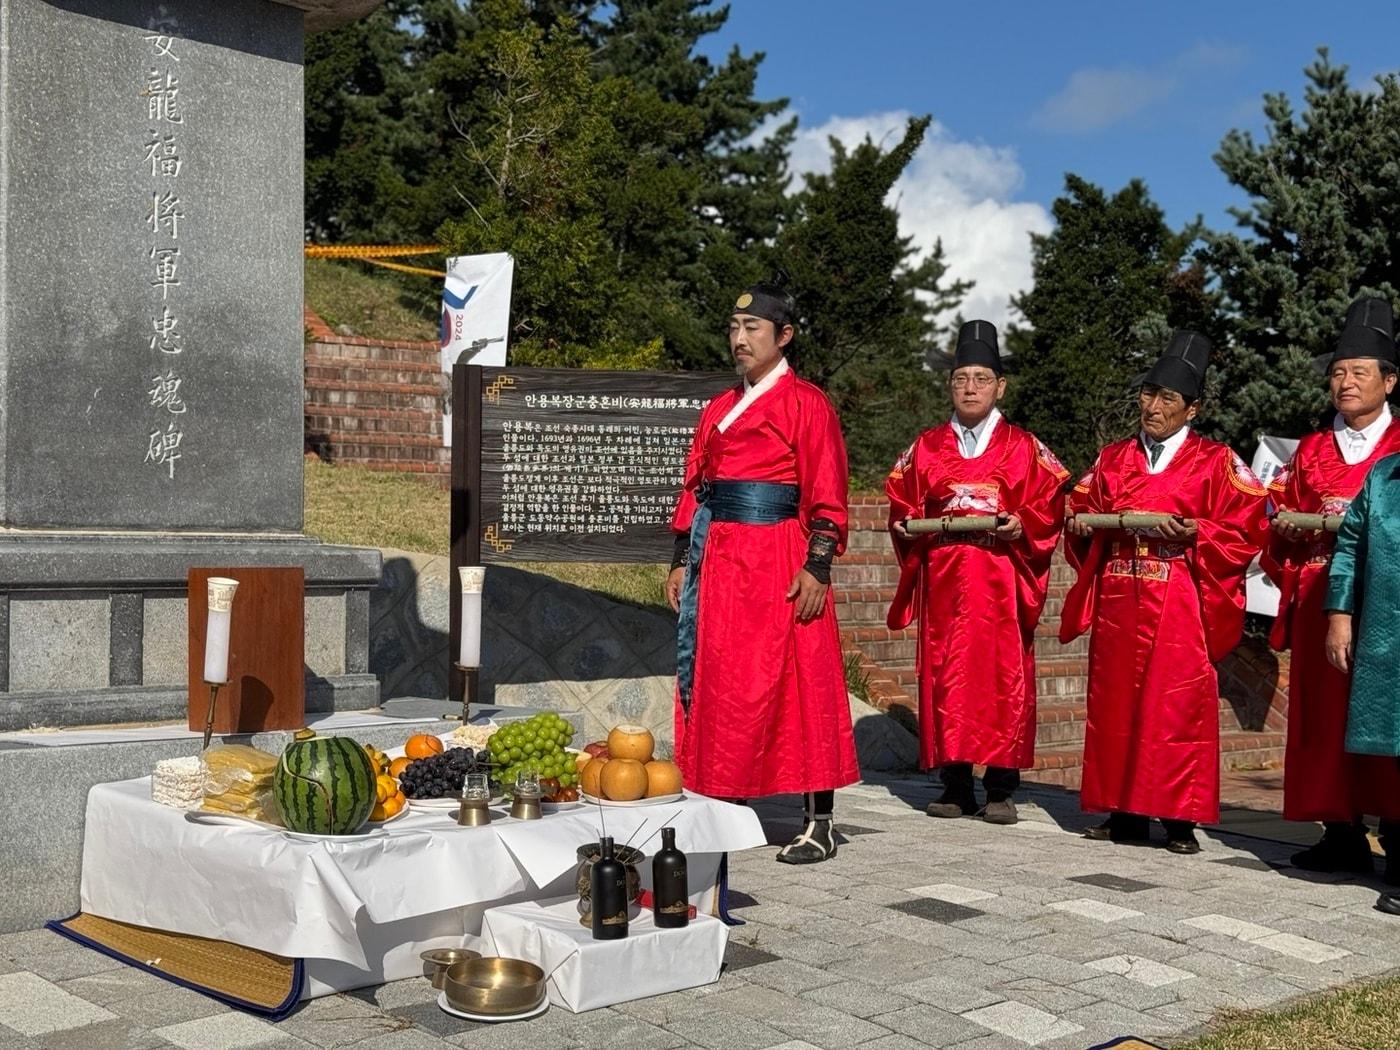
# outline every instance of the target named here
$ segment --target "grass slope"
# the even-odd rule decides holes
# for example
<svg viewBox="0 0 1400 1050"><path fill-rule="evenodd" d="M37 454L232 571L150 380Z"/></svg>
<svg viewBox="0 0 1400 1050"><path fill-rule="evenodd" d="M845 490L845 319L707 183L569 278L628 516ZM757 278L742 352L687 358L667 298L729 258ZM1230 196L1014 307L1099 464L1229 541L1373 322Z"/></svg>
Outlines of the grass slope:
<svg viewBox="0 0 1400 1050"><path fill-rule="evenodd" d="M370 547L389 547L444 556L449 553L449 493L434 482L410 475L374 471L352 465L331 465L309 456L304 463L305 531L325 542ZM664 564L545 563L519 562L514 567L540 574L629 603L670 613L663 594L668 567Z"/></svg>
<svg viewBox="0 0 1400 1050"><path fill-rule="evenodd" d="M345 325L357 336L384 340L435 341L438 337L439 318L436 307L431 305L440 290L440 283L428 277L408 277L412 287L391 277L366 272L371 267L360 262L307 259L304 265L304 299L334 331ZM410 288L420 294L416 302Z"/></svg>

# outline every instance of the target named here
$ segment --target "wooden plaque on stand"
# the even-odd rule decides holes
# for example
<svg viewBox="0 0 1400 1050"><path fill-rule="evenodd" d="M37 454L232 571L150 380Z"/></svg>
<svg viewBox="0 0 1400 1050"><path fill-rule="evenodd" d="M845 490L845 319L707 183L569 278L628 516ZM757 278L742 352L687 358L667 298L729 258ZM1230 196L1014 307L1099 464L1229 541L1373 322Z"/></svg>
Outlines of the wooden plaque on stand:
<svg viewBox="0 0 1400 1050"><path fill-rule="evenodd" d="M238 581L230 622L229 683L219 689L214 720L214 734L226 735L301 728L305 723L304 635L304 571L301 567L247 568L195 568L188 571L188 644L189 728L202 733L207 715L210 689L203 679L205 641L208 609L207 582L210 577L226 577Z"/></svg>

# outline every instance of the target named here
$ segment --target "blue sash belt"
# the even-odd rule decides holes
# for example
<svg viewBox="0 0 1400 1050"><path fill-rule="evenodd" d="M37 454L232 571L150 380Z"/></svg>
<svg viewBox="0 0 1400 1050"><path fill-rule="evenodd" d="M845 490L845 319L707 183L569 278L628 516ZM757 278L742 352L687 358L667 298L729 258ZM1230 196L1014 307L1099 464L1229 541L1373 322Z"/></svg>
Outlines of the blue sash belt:
<svg viewBox="0 0 1400 1050"><path fill-rule="evenodd" d="M797 517L800 495L798 485L745 481L718 481L701 484L695 495L699 503L691 524L689 557L681 593L678 623L677 667L680 699L684 710L688 716L692 700L697 633L699 578L710 521L722 521L769 525Z"/></svg>

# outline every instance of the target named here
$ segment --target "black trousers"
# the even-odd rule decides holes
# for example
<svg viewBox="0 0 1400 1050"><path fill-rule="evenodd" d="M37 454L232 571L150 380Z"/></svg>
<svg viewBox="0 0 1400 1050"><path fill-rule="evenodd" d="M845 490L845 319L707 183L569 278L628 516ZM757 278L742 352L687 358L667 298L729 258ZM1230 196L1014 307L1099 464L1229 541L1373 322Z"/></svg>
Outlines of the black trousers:
<svg viewBox="0 0 1400 1050"><path fill-rule="evenodd" d="M1021 778L1020 769L988 766L982 779L988 802L1005 801L1019 788ZM973 767L971 763L948 763L938 768L940 779L948 793L972 799L974 795L973 776Z"/></svg>

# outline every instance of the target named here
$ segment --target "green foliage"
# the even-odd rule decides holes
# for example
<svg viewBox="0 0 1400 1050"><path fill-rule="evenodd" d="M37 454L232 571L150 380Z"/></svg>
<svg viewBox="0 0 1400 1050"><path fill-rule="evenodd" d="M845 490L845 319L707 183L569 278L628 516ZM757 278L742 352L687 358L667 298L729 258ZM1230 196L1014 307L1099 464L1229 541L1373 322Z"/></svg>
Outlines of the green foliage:
<svg viewBox="0 0 1400 1050"><path fill-rule="evenodd" d="M1270 123L1263 141L1237 129L1226 136L1214 160L1230 181L1251 196L1250 206L1233 210L1240 232L1209 235L1203 257L1219 283L1231 313L1232 350L1223 358L1222 388L1230 395L1211 412L1210 426L1241 449L1251 448L1260 432L1296 436L1315 426L1327 403L1324 386L1309 359L1332 350L1348 303L1365 292L1400 300L1400 79L1389 73L1364 89L1349 86L1346 66L1333 65L1325 48L1307 69L1303 113L1296 114L1286 94L1266 94L1263 110Z"/></svg>
<svg viewBox="0 0 1400 1050"><path fill-rule="evenodd" d="M1057 228L1048 234L1032 236L1034 286L1014 302L1027 324L1008 335L1015 373L1008 385L1007 412L1016 423L1031 429L1075 471L1086 468L1101 446L1132 433L1138 417L1132 381L1154 361L1174 327L1188 327L1218 337L1217 307L1199 267L1186 264L1187 251L1199 232L1194 225L1178 233L1170 229L1143 182L1134 180L1111 197L1092 183L1072 174L1066 176L1066 192L1052 206Z"/></svg>
<svg viewBox="0 0 1400 1050"><path fill-rule="evenodd" d="M802 313L795 362L802 375L828 390L845 424L852 471L863 477L882 476L923 425L936 398L934 376L924 369L925 349L935 337L934 314L957 305L970 285L964 282L943 283L947 270L940 245L920 260L910 240L898 233L896 212L887 202L891 189L919 147L931 118L910 119L901 142L884 152L868 138L850 151L832 139L832 171L806 177L806 188L793 199L793 218L779 236L779 255Z"/></svg>

